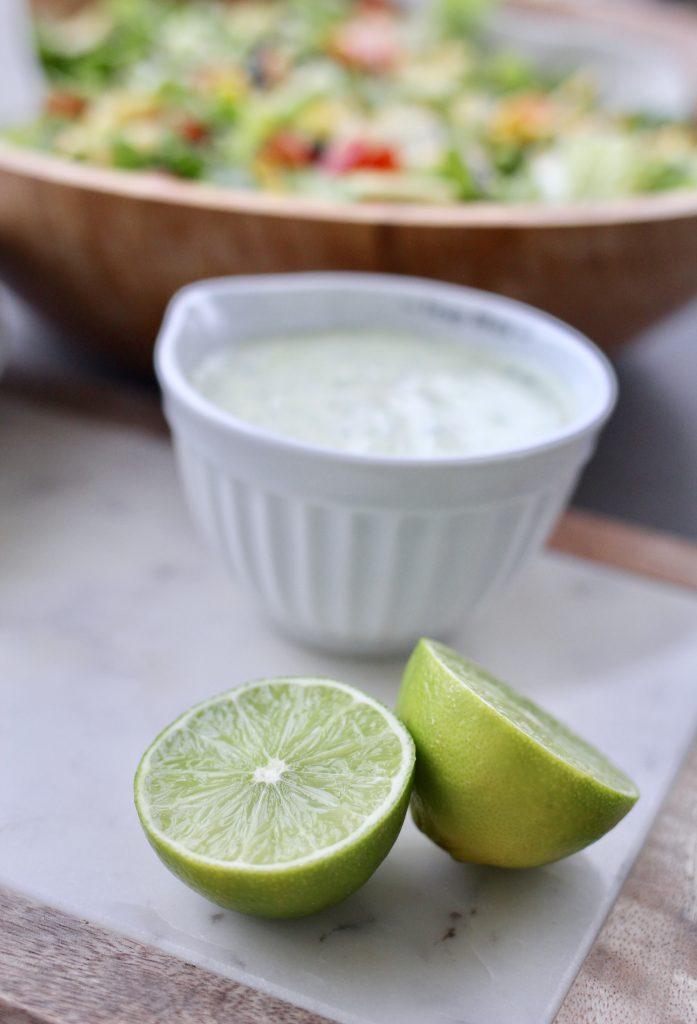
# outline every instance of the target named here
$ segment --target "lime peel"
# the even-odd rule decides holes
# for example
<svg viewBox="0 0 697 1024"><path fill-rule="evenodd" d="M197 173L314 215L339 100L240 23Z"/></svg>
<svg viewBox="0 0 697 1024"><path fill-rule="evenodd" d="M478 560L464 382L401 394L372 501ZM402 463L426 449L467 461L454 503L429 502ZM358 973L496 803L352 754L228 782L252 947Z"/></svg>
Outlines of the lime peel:
<svg viewBox="0 0 697 1024"><path fill-rule="evenodd" d="M629 811L640 795L631 780L600 752L538 706L451 649L430 640L420 640L405 670L397 706L398 715L411 731L418 751L412 813L418 827L457 859L508 867L531 867L565 857L601 837Z"/></svg>

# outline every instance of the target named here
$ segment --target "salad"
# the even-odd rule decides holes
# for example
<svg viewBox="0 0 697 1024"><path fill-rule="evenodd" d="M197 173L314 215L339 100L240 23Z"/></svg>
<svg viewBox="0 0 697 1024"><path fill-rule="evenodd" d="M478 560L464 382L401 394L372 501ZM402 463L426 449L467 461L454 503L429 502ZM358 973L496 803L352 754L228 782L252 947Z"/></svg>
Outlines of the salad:
<svg viewBox="0 0 697 1024"><path fill-rule="evenodd" d="M461 201L548 202L603 199L697 186L697 135L692 125L603 109L593 81L581 71L549 76L515 53L489 51L478 33L488 0L438 0L410 7L384 0L98 0L69 17L37 22L38 51L50 85L44 111L36 122L10 132L13 141L81 162L126 170L147 170L225 186L349 201L457 202Z"/></svg>

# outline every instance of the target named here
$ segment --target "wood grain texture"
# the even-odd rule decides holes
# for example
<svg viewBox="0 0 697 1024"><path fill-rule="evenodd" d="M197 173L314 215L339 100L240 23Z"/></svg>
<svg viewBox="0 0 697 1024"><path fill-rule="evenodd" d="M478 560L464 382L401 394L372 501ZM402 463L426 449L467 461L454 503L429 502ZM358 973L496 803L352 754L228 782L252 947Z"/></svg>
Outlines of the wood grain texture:
<svg viewBox="0 0 697 1024"><path fill-rule="evenodd" d="M3 392L14 397L47 407L53 411L83 418L90 421L131 428L141 432L164 436L168 435L168 427L154 388L144 388L141 392L127 386L122 387L50 374L10 366L2 379Z"/></svg>
<svg viewBox="0 0 697 1024"><path fill-rule="evenodd" d="M177 958L11 892L0 891L0 1023L5 1024L160 1024L325 1024L327 1019L202 969Z"/></svg>
<svg viewBox="0 0 697 1024"><path fill-rule="evenodd" d="M694 1024L697 1019L697 750L695 746L682 769L643 850L602 930L558 1014L555 1024Z"/></svg>
<svg viewBox="0 0 697 1024"><path fill-rule="evenodd" d="M287 1024L324 1024L324 1019L161 952L15 894L0 889L0 1024ZM682 768L677 781L620 896L556 1018L555 1024L693 1024L697 1018L697 745Z"/></svg>
<svg viewBox="0 0 697 1024"><path fill-rule="evenodd" d="M155 174L127 173L91 168L5 146L0 148L0 272L33 304L83 342L149 374L152 343L168 299L177 288L193 280L217 275L331 269L378 271L424 276L472 285L527 301L570 321L609 350L697 293L697 192L571 206L507 206L489 203L436 207L371 204L350 206L244 193L175 181ZM697 67L697 13L669 4L654 5L638 3L578 4L568 0L515 0L518 7L569 14L619 33L660 43L692 77Z"/></svg>
<svg viewBox="0 0 697 1024"><path fill-rule="evenodd" d="M550 540L550 546L580 557L661 580L676 585L697 589L697 545L687 540L576 509L570 511L562 518Z"/></svg>

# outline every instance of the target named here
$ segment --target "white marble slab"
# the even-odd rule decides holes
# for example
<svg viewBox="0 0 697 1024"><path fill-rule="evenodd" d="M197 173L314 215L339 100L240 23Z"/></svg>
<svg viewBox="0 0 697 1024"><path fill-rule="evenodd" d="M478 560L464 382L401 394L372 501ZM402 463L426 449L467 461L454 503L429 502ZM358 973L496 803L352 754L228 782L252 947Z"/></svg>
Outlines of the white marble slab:
<svg viewBox="0 0 697 1024"><path fill-rule="evenodd" d="M188 890L160 865L140 832L131 797L131 779L140 754L157 730L194 701L249 678L280 673L325 673L353 682L392 704L402 668L397 662L340 662L296 647L271 632L202 549L185 515L167 442L41 411L0 394L0 882L340 1020L378 1024L544 1024L552 1019L634 858L693 732L697 715L697 599L688 593L552 554L543 557L497 608L453 640L456 645L539 700L613 755L641 786L643 798L624 822L594 847L555 866L515 873L457 865L407 823L391 855L363 889L338 907L303 921L274 923L222 912Z"/></svg>

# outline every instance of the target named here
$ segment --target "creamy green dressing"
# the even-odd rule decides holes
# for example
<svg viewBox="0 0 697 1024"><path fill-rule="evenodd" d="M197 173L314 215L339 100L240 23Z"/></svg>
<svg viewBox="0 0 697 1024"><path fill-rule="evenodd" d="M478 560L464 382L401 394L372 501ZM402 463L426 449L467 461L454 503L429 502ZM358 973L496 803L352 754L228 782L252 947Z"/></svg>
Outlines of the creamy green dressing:
<svg viewBox="0 0 697 1024"><path fill-rule="evenodd" d="M229 346L207 357L191 375L192 384L212 403L238 418L267 431L316 446L353 453L408 457L448 457L496 452L546 438L570 420L574 413L571 397L563 383L539 367L451 339L433 339L374 330L359 333L339 332L256 339Z"/></svg>

